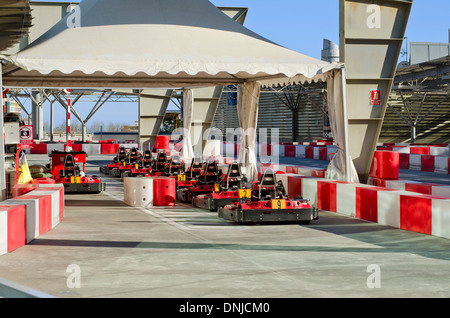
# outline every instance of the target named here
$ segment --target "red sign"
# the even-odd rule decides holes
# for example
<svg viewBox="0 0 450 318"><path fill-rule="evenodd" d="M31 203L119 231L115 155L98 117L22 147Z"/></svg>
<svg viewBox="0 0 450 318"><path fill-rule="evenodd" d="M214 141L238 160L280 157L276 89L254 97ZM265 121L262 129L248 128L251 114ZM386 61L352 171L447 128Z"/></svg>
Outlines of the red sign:
<svg viewBox="0 0 450 318"><path fill-rule="evenodd" d="M33 144L34 142L33 130L33 126L31 125L21 125L19 130L20 138L20 143L23 144Z"/></svg>
<svg viewBox="0 0 450 318"><path fill-rule="evenodd" d="M381 106L381 91L379 90L371 90L371 106Z"/></svg>

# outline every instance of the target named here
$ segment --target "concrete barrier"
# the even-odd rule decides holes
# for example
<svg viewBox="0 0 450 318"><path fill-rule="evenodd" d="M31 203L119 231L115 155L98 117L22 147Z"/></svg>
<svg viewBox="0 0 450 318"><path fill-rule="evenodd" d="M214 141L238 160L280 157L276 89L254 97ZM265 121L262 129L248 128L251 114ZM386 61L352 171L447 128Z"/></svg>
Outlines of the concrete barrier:
<svg viewBox="0 0 450 318"><path fill-rule="evenodd" d="M26 205L5 205L3 201L0 205L0 255L10 252L26 244L27 240L26 223Z"/></svg>
<svg viewBox="0 0 450 318"><path fill-rule="evenodd" d="M153 179L155 178L149 177L144 178L124 178L124 202L128 205L134 207L151 207L153 204Z"/></svg>

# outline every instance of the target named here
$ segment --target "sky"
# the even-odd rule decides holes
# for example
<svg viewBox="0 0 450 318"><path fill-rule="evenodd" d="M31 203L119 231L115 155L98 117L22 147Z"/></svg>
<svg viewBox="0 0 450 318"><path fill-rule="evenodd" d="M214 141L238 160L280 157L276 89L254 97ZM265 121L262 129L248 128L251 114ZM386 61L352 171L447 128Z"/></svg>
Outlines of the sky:
<svg viewBox="0 0 450 318"><path fill-rule="evenodd" d="M248 14L244 25L249 29L278 44L295 51L315 58L320 59L323 46L323 39L327 39L339 45L339 0L324 0L320 1L304 0L210 0L215 6L244 7L248 8ZM448 14L450 10L450 0L414 0L413 6L405 36L408 42L449 42L450 20ZM102 123L106 126L111 122L132 125L138 118L138 109L137 104L121 103L106 103L87 124L97 122ZM80 103L75 106L81 117L85 118L94 105L90 103ZM65 110L59 105L55 109L55 126L65 121ZM49 105L44 106L44 120L49 122ZM406 48L406 41L402 47Z"/></svg>

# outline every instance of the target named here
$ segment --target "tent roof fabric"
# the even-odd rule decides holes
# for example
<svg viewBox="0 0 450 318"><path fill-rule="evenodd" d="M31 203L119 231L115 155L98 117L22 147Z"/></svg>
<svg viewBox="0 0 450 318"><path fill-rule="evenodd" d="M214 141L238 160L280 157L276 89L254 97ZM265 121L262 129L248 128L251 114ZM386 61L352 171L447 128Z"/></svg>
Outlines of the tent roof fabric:
<svg viewBox="0 0 450 318"><path fill-rule="evenodd" d="M228 17L207 0L83 0L77 9L60 21L47 32L16 55L0 57L7 62L3 69L3 85L14 87L60 87L83 88L87 87L120 88L189 87L235 84L247 81L258 81L263 84L272 85L309 80L325 79L324 74L338 66L334 64L312 58L277 45L242 26Z"/></svg>

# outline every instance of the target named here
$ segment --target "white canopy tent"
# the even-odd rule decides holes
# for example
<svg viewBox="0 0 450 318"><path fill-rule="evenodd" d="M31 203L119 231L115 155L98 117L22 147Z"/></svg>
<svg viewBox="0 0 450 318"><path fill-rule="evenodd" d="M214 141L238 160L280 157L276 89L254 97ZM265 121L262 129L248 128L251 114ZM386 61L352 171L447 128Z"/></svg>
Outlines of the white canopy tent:
<svg viewBox="0 0 450 318"><path fill-rule="evenodd" d="M3 84L8 87L55 88L132 88L136 89L153 88L178 88L187 89L196 87L238 84L241 92L239 112L241 126L247 130L256 129L257 107L260 85L280 85L311 81L335 79L335 74L341 72L342 66L315 59L282 47L245 28L228 17L207 0L83 0L78 7L43 35L17 54L10 56L0 56L3 64ZM241 152L241 160L245 158L243 164L254 178L256 159L254 148L256 135L251 134L247 139ZM338 164L338 173L333 176L341 176L354 169L352 163L349 170ZM336 140L340 149L344 149L344 141ZM336 105L337 112L342 113L341 107L345 102ZM335 124L336 129L343 129L343 122ZM345 178L352 181L351 174L347 173ZM336 100L332 96L330 104Z"/></svg>

